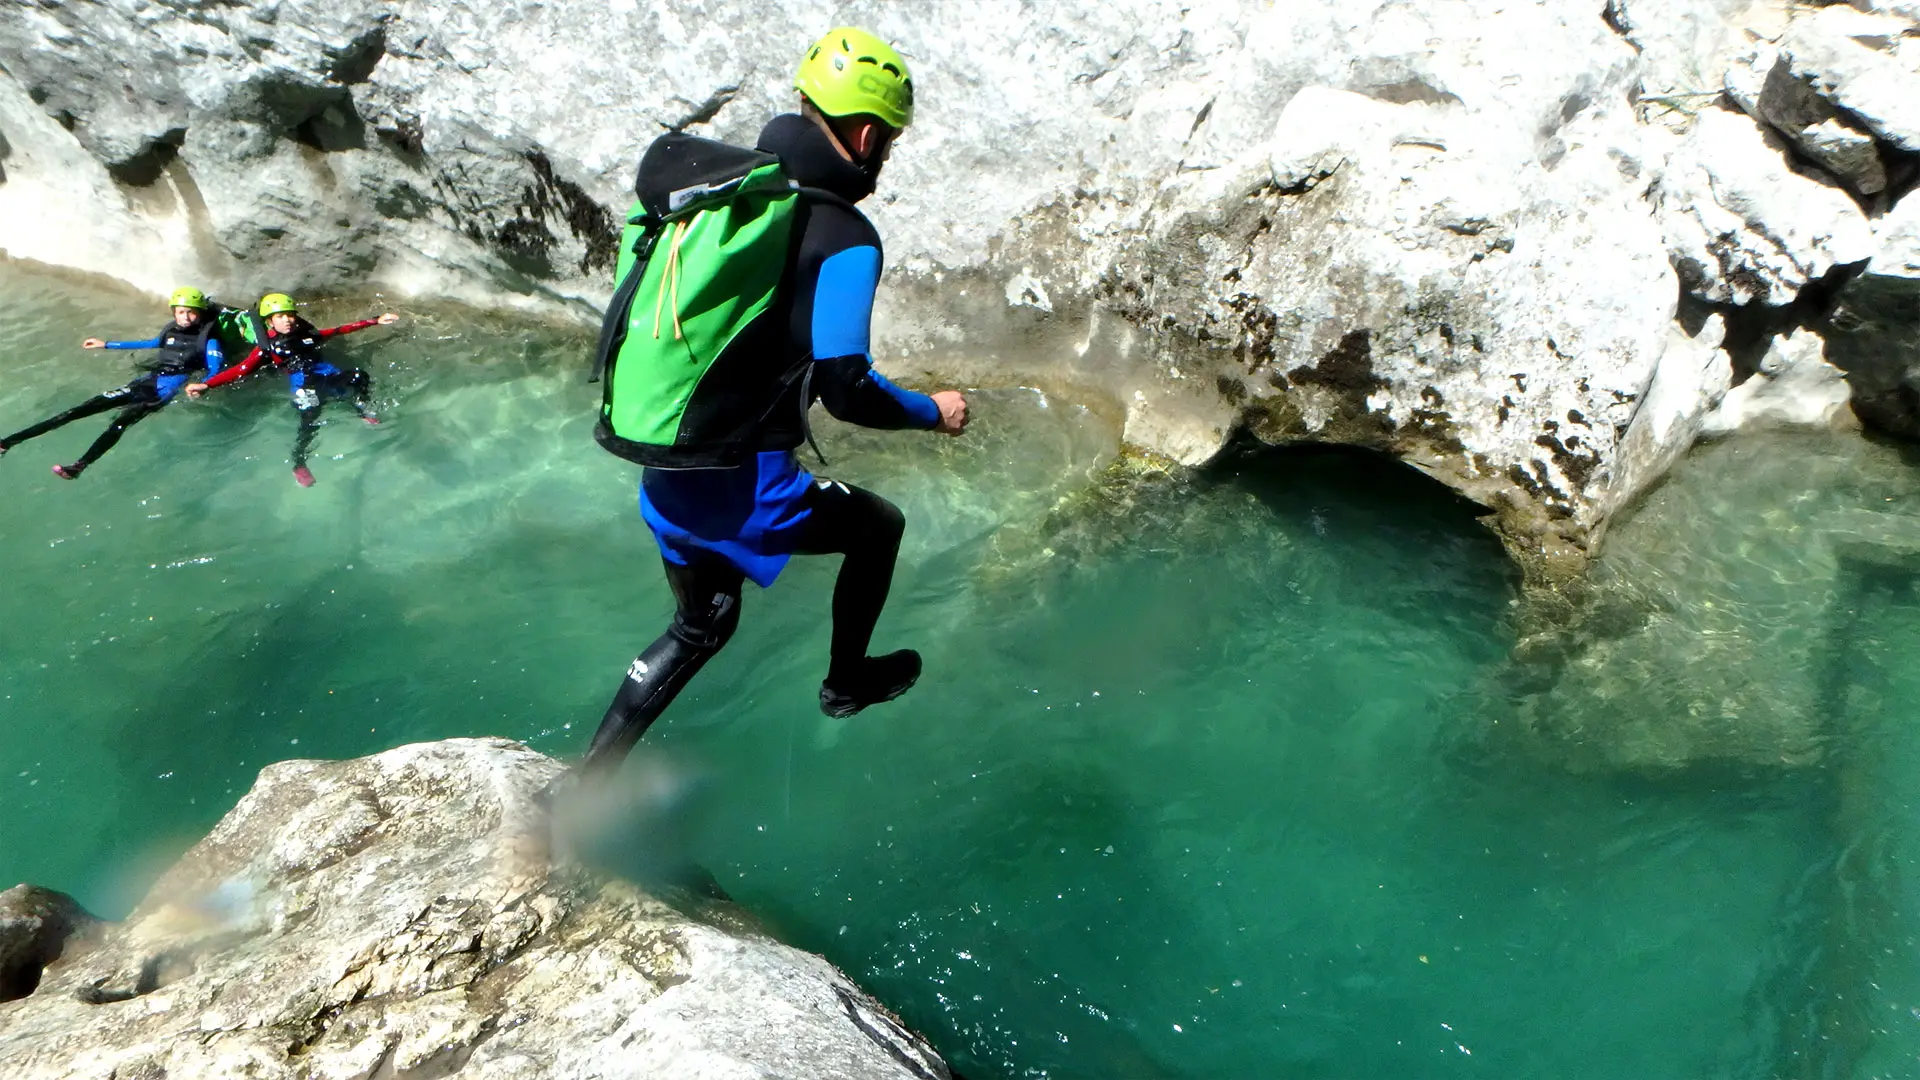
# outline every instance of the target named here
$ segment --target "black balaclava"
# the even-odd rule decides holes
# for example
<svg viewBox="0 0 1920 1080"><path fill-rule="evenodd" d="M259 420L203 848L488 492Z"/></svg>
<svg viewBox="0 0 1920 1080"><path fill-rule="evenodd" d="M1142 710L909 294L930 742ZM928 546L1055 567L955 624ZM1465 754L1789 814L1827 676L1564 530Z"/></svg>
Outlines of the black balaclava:
<svg viewBox="0 0 1920 1080"><path fill-rule="evenodd" d="M761 132L756 149L779 156L788 175L805 186L820 188L856 203L874 192L880 167L879 161L863 167L842 157L827 133L811 120L801 114L783 114L770 121Z"/></svg>

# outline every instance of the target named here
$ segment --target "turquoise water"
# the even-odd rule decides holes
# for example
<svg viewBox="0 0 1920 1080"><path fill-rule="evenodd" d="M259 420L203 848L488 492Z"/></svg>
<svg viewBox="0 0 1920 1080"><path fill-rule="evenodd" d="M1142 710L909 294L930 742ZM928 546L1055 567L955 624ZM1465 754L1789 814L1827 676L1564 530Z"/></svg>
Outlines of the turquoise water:
<svg viewBox="0 0 1920 1080"><path fill-rule="evenodd" d="M815 710L831 562L799 560L772 592L748 594L742 630L635 753L634 783L673 777L668 804L623 823L615 857L640 872L695 861L790 941L824 953L924 1031L965 1077L1920 1077L1920 968L1914 952L1918 676L1920 597L1901 538L1914 470L1894 452L1853 440L1745 440L1704 450L1609 541L1620 617L1587 635L1544 689L1537 666L1511 664L1518 582L1469 512L1409 473L1338 453L1244 455L1189 481L1108 482L1114 435L1085 411L1027 390L980 394L975 432L958 441L821 428L834 475L882 489L910 513L909 542L878 645L921 648L929 675L903 702L834 723ZM284 461L294 424L278 388L252 387L150 418L77 484L51 477L102 425L85 420L0 459L0 880L47 883L116 914L273 759L363 754L417 739L502 733L561 756L580 750L628 661L660 628L668 605L625 466L591 446L580 333L451 310L404 308L401 326L348 338L346 355L375 373L385 426L332 423L320 434L313 490L295 488ZM119 381L121 359L72 347L86 332L131 337L154 322L148 301L0 263L0 280L25 316L0 324L0 427L10 430ZM387 306L373 300L320 307L341 320Z"/></svg>

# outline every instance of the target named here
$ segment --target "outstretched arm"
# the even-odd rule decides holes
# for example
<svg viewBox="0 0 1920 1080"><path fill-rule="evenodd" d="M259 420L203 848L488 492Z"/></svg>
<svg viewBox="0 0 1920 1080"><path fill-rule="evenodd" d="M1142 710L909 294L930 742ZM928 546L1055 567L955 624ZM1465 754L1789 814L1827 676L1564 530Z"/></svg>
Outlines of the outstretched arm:
<svg viewBox="0 0 1920 1080"><path fill-rule="evenodd" d="M325 338L354 332L378 325L390 325L398 321L398 315L389 312L381 315L374 319L363 320L327 329L323 329L318 332L320 337Z"/></svg>
<svg viewBox="0 0 1920 1080"><path fill-rule="evenodd" d="M898 387L873 368L869 354L871 314L881 266L881 253L873 246L846 247L822 261L813 296L811 329L814 385L822 403L835 418L873 428L937 430L956 435L965 427L965 398L950 390L934 397Z"/></svg>
<svg viewBox="0 0 1920 1080"><path fill-rule="evenodd" d="M137 341L108 341L97 338L88 338L82 341L82 349L136 350L141 349L151 349L159 347L161 340L157 337L151 340Z"/></svg>

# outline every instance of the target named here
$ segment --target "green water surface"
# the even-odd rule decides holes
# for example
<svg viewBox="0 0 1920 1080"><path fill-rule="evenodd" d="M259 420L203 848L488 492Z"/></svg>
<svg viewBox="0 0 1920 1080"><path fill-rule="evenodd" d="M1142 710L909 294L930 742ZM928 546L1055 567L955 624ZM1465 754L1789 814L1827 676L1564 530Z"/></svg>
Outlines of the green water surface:
<svg viewBox="0 0 1920 1080"><path fill-rule="evenodd" d="M975 431L957 441L820 426L834 475L882 490L909 512L909 540L877 646L920 648L928 675L902 702L833 722L816 711L832 561L799 560L769 593L748 592L742 630L635 752L631 777L675 777L673 796L616 832L617 858L635 869L696 862L787 939L829 956L917 1028L970 1077L1920 1077L1920 957L1915 954L1920 586L1897 538L1913 469L1892 451L1834 437L1739 441L1701 451L1614 539L1634 614L1588 665L1542 691L1512 671L1518 581L1468 509L1410 472L1339 453L1241 455L1195 478L1113 484L1114 434L1085 410L1029 390L978 393ZM374 372L385 425L366 429L342 409L320 435L310 491L287 473L294 419L281 386L264 381L150 418L78 483L52 477L105 423L91 419L12 451L0 464L0 883L34 880L117 915L275 759L358 755L421 739L499 733L561 756L579 753L626 666L670 610L650 541L634 510L634 471L591 445L586 333L452 308L402 308L402 325L345 339L340 355ZM153 301L0 262L13 313L0 324L0 429L11 430L123 380L126 354L80 352L80 336L142 337L159 321ZM1730 670L1674 647L1748 636L1740 692L1778 706L1759 727L1698 711L1689 671ZM379 311L377 300L322 303L322 325ZM1656 745L1702 759L1648 762L1648 732L1702 732Z"/></svg>

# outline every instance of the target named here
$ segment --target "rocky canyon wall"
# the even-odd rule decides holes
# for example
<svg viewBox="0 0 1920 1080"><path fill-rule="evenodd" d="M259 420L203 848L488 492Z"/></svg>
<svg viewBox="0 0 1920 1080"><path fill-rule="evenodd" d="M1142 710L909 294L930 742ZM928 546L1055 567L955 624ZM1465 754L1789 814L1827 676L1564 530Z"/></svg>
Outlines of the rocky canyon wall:
<svg viewBox="0 0 1920 1080"><path fill-rule="evenodd" d="M1234 436L1350 443L1389 452L1477 501L1537 582L1578 574L1614 513L1648 488L1700 434L1758 423L1851 423L1848 398L1876 425L1920 431L1911 332L1920 261L1912 188L1920 155L1920 15L1908 0L1822 6L1728 0L1233 2L721 4L698 1L570 5L288 0L244 7L188 2L37 0L0 22L0 247L15 256L112 275L154 292L190 279L225 294L382 288L591 316L603 297L635 161L649 138L673 128L744 142L791 99L790 70L803 44L837 21L867 25L899 43L913 65L921 108L869 207L889 245L880 362L906 378L1042 384L1108 410L1136 449L1184 463L1204 462Z"/></svg>

